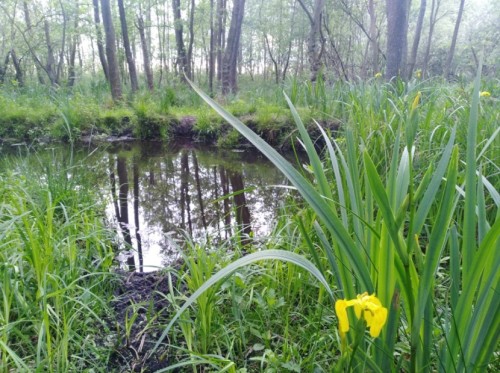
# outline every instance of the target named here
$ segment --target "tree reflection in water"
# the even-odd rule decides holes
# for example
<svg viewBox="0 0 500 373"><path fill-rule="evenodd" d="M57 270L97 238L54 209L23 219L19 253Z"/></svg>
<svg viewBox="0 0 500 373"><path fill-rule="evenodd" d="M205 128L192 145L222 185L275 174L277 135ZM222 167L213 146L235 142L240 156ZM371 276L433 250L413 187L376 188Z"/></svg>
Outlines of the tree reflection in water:
<svg viewBox="0 0 500 373"><path fill-rule="evenodd" d="M159 144L118 144L108 152L108 170L112 203L108 211L113 215L122 237L122 251L133 250L134 254L124 264L131 270L147 271L154 270L177 258L177 247L182 247L183 235L188 234L195 242L209 238L215 244L236 235L242 244L248 244L253 236L260 236L270 233L284 189L270 186L284 184L285 180L271 164L249 152L239 153L214 149L202 149L189 144L163 147ZM129 221L129 208L133 212L134 222Z"/></svg>

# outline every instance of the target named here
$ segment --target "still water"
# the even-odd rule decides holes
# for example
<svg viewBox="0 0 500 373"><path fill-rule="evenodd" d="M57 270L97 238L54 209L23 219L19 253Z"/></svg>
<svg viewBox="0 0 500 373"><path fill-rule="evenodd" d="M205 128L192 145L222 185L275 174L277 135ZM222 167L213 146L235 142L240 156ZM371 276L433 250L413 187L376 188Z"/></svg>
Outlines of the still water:
<svg viewBox="0 0 500 373"><path fill-rule="evenodd" d="M243 242L269 233L273 226L285 190L282 186L286 183L285 178L272 165L254 150L239 152L202 147L191 143L162 145L158 143L126 143L107 148L102 154L107 158L108 168L110 202L106 214L118 229L124 248L132 248L130 257L122 253L122 260L139 271L151 271L163 266L176 257L177 249L188 236L195 242L210 240L214 245L237 235Z"/></svg>
<svg viewBox="0 0 500 373"><path fill-rule="evenodd" d="M84 172L88 173L98 192L106 201L106 216L109 223L118 233L119 260L129 269L143 272L157 270L177 258L178 248L183 246L186 237L190 237L194 242L210 242L218 245L232 238L245 243L266 235L273 227L287 189L283 187L287 182L274 166L255 150L233 151L206 147L193 143L125 142L78 148L71 151L67 147L51 145L36 149L36 157L66 162L82 163ZM20 146L15 152L22 155L27 152ZM1 153L5 153L8 147L4 145Z"/></svg>

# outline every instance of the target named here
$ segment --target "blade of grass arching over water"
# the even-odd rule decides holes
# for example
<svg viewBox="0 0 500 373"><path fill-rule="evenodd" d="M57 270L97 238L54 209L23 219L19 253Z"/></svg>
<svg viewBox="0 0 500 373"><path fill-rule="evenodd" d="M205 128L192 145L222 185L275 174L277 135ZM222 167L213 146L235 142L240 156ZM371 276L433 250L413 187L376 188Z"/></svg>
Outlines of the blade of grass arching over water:
<svg viewBox="0 0 500 373"><path fill-rule="evenodd" d="M171 328L185 310L189 307L207 290L218 282L230 275L235 271L240 268L262 260L283 260L297 265L308 271L312 275L317 278L319 282L323 285L333 300L333 294L328 283L321 273L309 260L295 253L283 250L265 250L259 252L253 253L245 256L233 262L219 271L211 277L190 296L183 305L172 318L151 352L152 355L157 349L167 335Z"/></svg>
<svg viewBox="0 0 500 373"><path fill-rule="evenodd" d="M190 82L191 86L202 98L206 102L229 123L268 158L288 179L297 189L302 196L322 221L338 242L340 248L349 259L350 264L357 277L363 291L373 292L373 285L370 276L360 249L356 245L329 203L326 203L323 196L282 156L274 149L240 121L224 109L200 89Z"/></svg>

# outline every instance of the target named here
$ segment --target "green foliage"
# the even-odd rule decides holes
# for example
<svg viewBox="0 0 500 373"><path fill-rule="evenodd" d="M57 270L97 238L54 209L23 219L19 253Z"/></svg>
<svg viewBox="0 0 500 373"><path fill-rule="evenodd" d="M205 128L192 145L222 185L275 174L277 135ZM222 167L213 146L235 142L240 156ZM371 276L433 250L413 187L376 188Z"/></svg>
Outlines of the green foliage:
<svg viewBox="0 0 500 373"><path fill-rule="evenodd" d="M365 336L364 327L355 327L352 335L340 335L340 356L336 355L337 367L358 370L365 366L377 371L419 371L423 370L464 371L487 368L497 346L499 327L494 315L498 314L500 303L496 295L500 278L497 269L500 264L498 250L500 231L498 192L483 185L498 185L498 175L493 175L491 181L484 177L476 165L479 95L479 77L472 93L465 153L468 161L464 168L459 163L460 144L456 140L456 128L450 124L440 135L428 124L434 112L433 104L429 104L427 113L421 108L420 91L412 87L386 87L383 98L377 105L389 105L383 119L389 122L383 127L373 120L361 126L354 122L346 129L344 143L334 141L321 129L326 145L326 154L322 158L317 152L294 106L288 102L309 159L309 169L315 180L311 182L247 127L197 88L198 94L244 137L265 154L288 179L309 205L296 219L306 249L317 267L303 265L329 290L334 289L340 298L351 299L364 292L374 293L389 310L389 319L380 337L372 341ZM157 345L162 341L178 317L206 291L235 270L267 255L273 259L277 251L263 250L237 260L221 270L196 290L171 321ZM261 336L267 325L266 318L275 306L286 304L287 297L278 297L273 286L260 296L254 295L263 315L254 334ZM269 339L254 345L257 351L265 350L264 354L255 359L273 369L296 369L295 359L283 362L269 345ZM371 110L372 105L362 105L357 98L351 106L351 115L361 115L356 110ZM499 131L494 131L485 141L481 156L487 153ZM431 148L431 142L438 143L440 151L421 155L419 149ZM451 284L451 299L434 291ZM496 202L490 207L498 212L487 215L485 201L489 198ZM303 283L297 276L291 275L289 288ZM287 315L281 318L287 329L291 327ZM269 276L274 282L277 275L274 266ZM244 288L254 292L256 287L246 284ZM293 253L284 251L283 256L291 258ZM465 194L460 184L461 180L465 180ZM301 255L296 261L306 260ZM445 265L449 259L451 269Z"/></svg>
<svg viewBox="0 0 500 373"><path fill-rule="evenodd" d="M58 159L39 159L38 170L17 160L2 163L11 171L1 170L0 185L0 247L0 295L3 301L0 310L0 371L47 371L51 372L76 371L102 366L109 352L97 346L92 337L105 327L101 317L109 312L106 296L110 289L112 276L109 271L113 258L109 231L104 228L100 206L90 199L91 181L82 177L77 165L68 164Z"/></svg>

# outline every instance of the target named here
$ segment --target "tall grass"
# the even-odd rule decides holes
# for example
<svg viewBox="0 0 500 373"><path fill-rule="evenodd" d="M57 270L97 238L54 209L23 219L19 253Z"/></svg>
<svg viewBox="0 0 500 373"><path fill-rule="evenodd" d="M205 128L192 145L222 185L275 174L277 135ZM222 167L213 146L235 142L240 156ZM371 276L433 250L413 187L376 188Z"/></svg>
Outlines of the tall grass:
<svg viewBox="0 0 500 373"><path fill-rule="evenodd" d="M3 306L0 310L0 371L45 371L54 372L79 371L105 366L107 357L106 349L96 336L106 327L102 317L108 312L107 293L111 288L112 278L109 271L113 257L110 235L103 225L102 207L92 200L90 180L84 176L77 165L73 165L71 155L64 160L34 155L23 160L3 157L0 173L0 292Z"/></svg>
<svg viewBox="0 0 500 373"><path fill-rule="evenodd" d="M482 371L487 369L497 347L500 330L498 289L500 277L500 228L498 196L498 154L489 147L496 147L498 133L479 117L480 70L466 106L462 106L462 97L444 97L445 118L433 97L442 97L431 89L420 91L421 86L371 84L343 98L346 127L343 137L334 139L321 129L326 147L325 154L318 154L293 104L288 100L303 146L309 157L310 177L303 175L247 127L195 86L194 90L229 123L275 164L307 202L307 214L301 213L295 218L303 239L304 256L282 251L260 251L238 260L222 269L194 292L172 320L156 345L160 344L178 317L213 285L246 264L263 259L282 259L302 266L315 276L327 291L334 290L335 298L352 299L365 292L374 293L389 312L387 322L380 336L374 339L365 335L364 329L357 326L346 337L331 330L337 337L336 369L387 371ZM482 163L496 172L484 176ZM283 314L281 320L287 328L288 316ZM447 110L449 101L455 106L452 111ZM313 267L305 257L309 257L317 266Z"/></svg>

